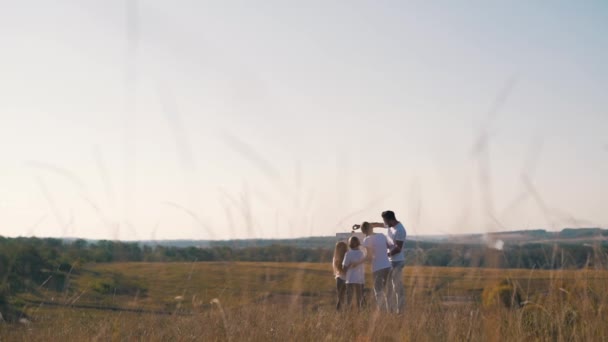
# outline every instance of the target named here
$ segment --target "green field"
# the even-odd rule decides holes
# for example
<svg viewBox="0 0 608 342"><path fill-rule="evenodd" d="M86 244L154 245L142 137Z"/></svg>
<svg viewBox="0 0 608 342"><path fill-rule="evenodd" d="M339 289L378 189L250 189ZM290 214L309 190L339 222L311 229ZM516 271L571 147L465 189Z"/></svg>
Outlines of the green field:
<svg viewBox="0 0 608 342"><path fill-rule="evenodd" d="M79 340L83 339L120 340L260 340L277 339L316 340L320 339L337 340L361 339L402 340L467 339L478 340L535 338L588 340L608 337L608 321L603 317L608 301L606 287L608 272L596 270L568 270L560 271L465 268L409 267L403 272L407 295L407 312L401 317L379 314L372 310L373 296L370 290L366 295L370 308L360 313L337 314L334 309L334 283L330 265L309 263L115 263L86 265L72 269L67 288L61 292L46 290L43 285L36 292L19 295L15 300L30 319L31 324L3 324L0 335L3 340ZM509 278L508 294L516 293L527 306L508 308L501 304L499 282ZM368 269L368 288L372 285Z"/></svg>

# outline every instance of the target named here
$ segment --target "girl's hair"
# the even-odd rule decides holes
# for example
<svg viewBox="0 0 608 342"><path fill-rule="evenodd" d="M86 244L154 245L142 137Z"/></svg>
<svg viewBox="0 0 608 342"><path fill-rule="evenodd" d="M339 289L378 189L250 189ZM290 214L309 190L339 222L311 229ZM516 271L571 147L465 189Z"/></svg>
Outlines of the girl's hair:
<svg viewBox="0 0 608 342"><path fill-rule="evenodd" d="M370 223L368 222L363 222L360 227L361 231L365 234L371 227Z"/></svg>
<svg viewBox="0 0 608 342"><path fill-rule="evenodd" d="M334 273L343 273L343 269L342 264L346 253L348 248L346 243L342 241L336 243L334 251L333 262Z"/></svg>
<svg viewBox="0 0 608 342"><path fill-rule="evenodd" d="M354 249L360 246L360 242L358 238L355 236L351 236L349 239L349 247L352 249Z"/></svg>

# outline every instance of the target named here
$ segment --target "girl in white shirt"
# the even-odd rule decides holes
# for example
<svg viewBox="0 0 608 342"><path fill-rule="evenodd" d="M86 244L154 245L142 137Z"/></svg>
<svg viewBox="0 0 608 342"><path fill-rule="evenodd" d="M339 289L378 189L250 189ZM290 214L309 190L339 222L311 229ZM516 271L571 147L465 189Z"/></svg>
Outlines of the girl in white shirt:
<svg viewBox="0 0 608 342"><path fill-rule="evenodd" d="M360 240L355 236L349 237L349 244L350 250L345 255L343 263L343 267L346 271L346 287L347 307L351 308L353 294L355 297L355 301L357 308L361 308L363 305L363 290L365 281L364 274L364 266L362 262L365 257L364 253L360 250Z"/></svg>
<svg viewBox="0 0 608 342"><path fill-rule="evenodd" d="M343 262L348 248L346 243L342 241L336 243L334 251L333 262L333 269L336 282L337 300L336 309L339 310L343 307L346 301L346 273L343 267Z"/></svg>

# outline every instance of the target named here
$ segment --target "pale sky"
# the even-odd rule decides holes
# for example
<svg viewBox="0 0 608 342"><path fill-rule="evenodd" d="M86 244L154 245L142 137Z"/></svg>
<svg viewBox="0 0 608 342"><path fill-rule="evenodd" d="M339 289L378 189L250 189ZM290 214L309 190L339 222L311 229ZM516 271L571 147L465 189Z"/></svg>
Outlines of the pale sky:
<svg viewBox="0 0 608 342"><path fill-rule="evenodd" d="M182 1L56 1L0 1L0 235L103 238L110 239L191 239L278 238L336 234L363 220L380 220L381 210L393 209L412 234L449 234L521 229L608 226L608 20L608 3L604 1Z"/></svg>

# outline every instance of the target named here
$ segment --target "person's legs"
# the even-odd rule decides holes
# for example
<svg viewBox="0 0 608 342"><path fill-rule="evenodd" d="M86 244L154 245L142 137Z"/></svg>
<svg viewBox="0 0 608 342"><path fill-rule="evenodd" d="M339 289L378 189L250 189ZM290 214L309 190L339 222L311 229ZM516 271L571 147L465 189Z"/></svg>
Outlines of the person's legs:
<svg viewBox="0 0 608 342"><path fill-rule="evenodd" d="M360 287L362 299L361 306L363 308L367 307L366 299L365 294L365 285L363 284L361 284Z"/></svg>
<svg viewBox="0 0 608 342"><path fill-rule="evenodd" d="M355 286L356 298L357 302L357 307L360 311L363 307L363 303L364 301L363 296L364 284L354 284Z"/></svg>
<svg viewBox="0 0 608 342"><path fill-rule="evenodd" d="M390 275L390 281L393 289L392 300L394 304L391 308L392 311L396 313L403 313L404 308L405 304L405 290L403 284L402 272L405 265L405 261L397 261L392 263L392 267Z"/></svg>
<svg viewBox="0 0 608 342"><path fill-rule="evenodd" d="M336 309L339 310L343 308L345 304L346 290L346 285L344 280L338 277L336 279L337 301Z"/></svg>
<svg viewBox="0 0 608 342"><path fill-rule="evenodd" d="M346 289L346 307L349 311L351 309L352 305L352 299L353 295L354 287L355 284L347 284L345 285Z"/></svg>
<svg viewBox="0 0 608 342"><path fill-rule="evenodd" d="M396 296L393 285L393 269L392 267L390 268L388 276L386 286L387 309L390 312L394 312L396 309Z"/></svg>
<svg viewBox="0 0 608 342"><path fill-rule="evenodd" d="M383 269L379 270L373 273L374 283L374 292L379 311L387 311L388 307L386 292L387 288L387 282L391 267Z"/></svg>

